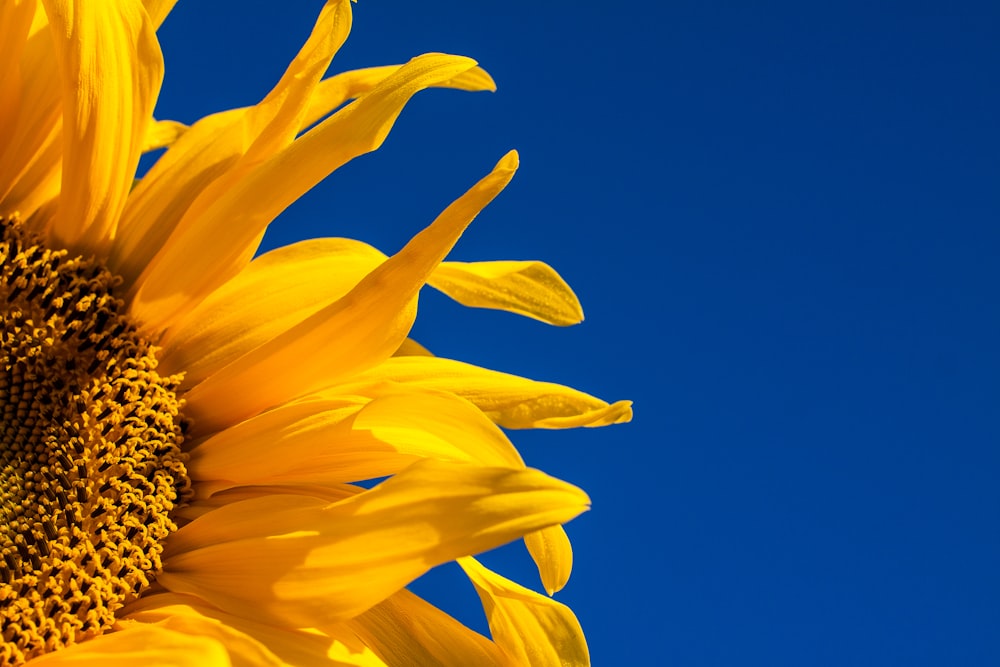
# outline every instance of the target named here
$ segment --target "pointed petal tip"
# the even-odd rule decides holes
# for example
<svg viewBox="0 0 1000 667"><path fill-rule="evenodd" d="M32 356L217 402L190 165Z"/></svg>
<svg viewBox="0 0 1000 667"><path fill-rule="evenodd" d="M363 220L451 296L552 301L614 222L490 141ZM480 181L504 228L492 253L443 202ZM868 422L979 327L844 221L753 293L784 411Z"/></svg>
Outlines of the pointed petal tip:
<svg viewBox="0 0 1000 667"><path fill-rule="evenodd" d="M614 402L610 407L612 411L609 422L611 424L622 424L631 422L633 418L633 412L632 408L633 402L628 400Z"/></svg>
<svg viewBox="0 0 1000 667"><path fill-rule="evenodd" d="M493 171L496 174L509 174L511 178L519 167L519 154L516 150L512 149L505 154L497 163Z"/></svg>

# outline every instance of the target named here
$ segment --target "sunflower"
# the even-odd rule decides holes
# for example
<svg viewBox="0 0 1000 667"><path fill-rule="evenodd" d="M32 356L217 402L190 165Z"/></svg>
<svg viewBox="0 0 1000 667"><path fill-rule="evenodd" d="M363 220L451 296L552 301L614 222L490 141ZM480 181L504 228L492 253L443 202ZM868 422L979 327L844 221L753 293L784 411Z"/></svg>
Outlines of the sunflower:
<svg viewBox="0 0 1000 667"><path fill-rule="evenodd" d="M0 548L0 660L5 665L375 665L586 664L587 646L573 613L549 597L569 579L572 549L561 526L589 507L581 490L526 466L502 429L601 426L631 419L628 402L608 403L566 387L505 374L435 356L408 337L421 287L427 284L468 306L503 309L562 326L582 319L576 297L556 273L542 262L447 262L443 260L471 220L508 184L518 164L513 151L392 257L349 238L312 239L256 256L265 228L282 210L341 165L380 146L408 99L426 87L492 91L493 80L469 58L429 53L406 63L323 76L352 24L348 0L328 0L307 40L278 83L259 104L209 115L190 126L152 118L164 70L156 33L173 0L13 0L0 4L0 289L3 297L0 405L3 409ZM493 638L474 632L405 588L430 568L457 560L482 600ZM548 596L520 586L483 566L471 556L523 537ZM148 172L135 180L141 154L165 148Z"/></svg>

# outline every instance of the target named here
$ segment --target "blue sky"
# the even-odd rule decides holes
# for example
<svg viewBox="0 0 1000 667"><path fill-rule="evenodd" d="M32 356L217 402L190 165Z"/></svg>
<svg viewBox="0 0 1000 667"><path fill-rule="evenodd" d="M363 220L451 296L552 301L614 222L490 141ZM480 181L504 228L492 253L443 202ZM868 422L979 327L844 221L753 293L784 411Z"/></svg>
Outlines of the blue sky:
<svg viewBox="0 0 1000 667"><path fill-rule="evenodd" d="M495 76L497 94L427 91L410 103L382 150L350 163L285 213L265 239L269 247L313 236L351 236L392 253L512 148L520 150L522 168L508 190L475 222L452 255L452 259L542 259L555 266L577 291L588 319L563 330L502 313L466 310L433 293L424 296L414 336L438 354L636 402L634 424L599 430L512 433L528 463L587 489L595 507L568 527L576 548L575 576L558 598L572 606L585 627L595 665L1000 665L1000 490L998 267L1000 195L1000 6L994 3L588 2L485 3L364 0L355 5L355 28L332 71L400 62L429 50L470 55ZM181 2L160 32L168 70L158 115L190 122L211 111L254 103L272 86L310 29L320 2L226 2ZM474 592L457 571L443 568L415 588L479 630L485 627ZM488 554L487 563L537 588L537 580L522 549Z"/></svg>

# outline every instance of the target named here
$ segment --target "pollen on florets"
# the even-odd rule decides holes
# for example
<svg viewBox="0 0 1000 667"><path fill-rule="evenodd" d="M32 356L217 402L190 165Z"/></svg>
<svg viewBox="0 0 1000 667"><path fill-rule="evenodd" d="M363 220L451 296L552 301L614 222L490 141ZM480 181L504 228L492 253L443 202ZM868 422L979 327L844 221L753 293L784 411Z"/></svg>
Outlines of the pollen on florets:
<svg viewBox="0 0 1000 667"><path fill-rule="evenodd" d="M138 334L115 291L119 280L95 259L75 257L65 250L50 249L29 235L16 220L0 220L0 413L0 664L13 665L105 632L114 624L116 610L136 598L160 572L164 539L177 528L170 513L189 496L190 484L180 446L183 438L177 377L160 377L153 347Z"/></svg>

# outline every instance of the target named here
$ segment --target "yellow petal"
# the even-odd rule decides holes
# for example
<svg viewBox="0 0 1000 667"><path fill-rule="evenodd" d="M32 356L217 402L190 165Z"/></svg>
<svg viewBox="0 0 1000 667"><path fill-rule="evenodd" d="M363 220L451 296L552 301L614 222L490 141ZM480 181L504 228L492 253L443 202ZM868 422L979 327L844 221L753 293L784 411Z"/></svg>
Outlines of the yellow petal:
<svg viewBox="0 0 1000 667"><path fill-rule="evenodd" d="M3 20L6 25L2 43L6 58L3 88L1 102L3 123L0 127L0 215L20 214L22 220L29 218L41 207L58 194L62 153L62 103L59 71L52 53L52 40L45 15L40 3L29 2L5 3ZM31 24L25 34L25 23Z"/></svg>
<svg viewBox="0 0 1000 667"><path fill-rule="evenodd" d="M497 423L505 428L546 428L595 427L631 421L631 401L620 401L610 405L599 399L574 389L553 383L539 382L439 357L421 356L397 356L361 373L351 380L351 387L388 381L453 393L470 401Z"/></svg>
<svg viewBox="0 0 1000 667"><path fill-rule="evenodd" d="M13 136L12 132L14 119L19 108L19 99L21 95L22 77L21 57L29 36L29 32L35 12L34 2L9 2L0 3L0 44L5 45L0 51L0 153Z"/></svg>
<svg viewBox="0 0 1000 667"><path fill-rule="evenodd" d="M550 596L562 589L568 581L571 575L573 559L572 545L562 526L554 526L525 536L524 541L527 548L538 568L543 585L546 591Z"/></svg>
<svg viewBox="0 0 1000 667"><path fill-rule="evenodd" d="M322 633L283 629L217 610L192 597L167 593L145 596L120 612L119 616L132 621L151 624L189 636L209 638L225 646L234 667L297 667L303 665L323 665L329 667L341 665L360 665L380 667L384 664L372 651L359 646L352 661L331 660L331 653L344 653L344 648L336 646L337 640Z"/></svg>
<svg viewBox="0 0 1000 667"><path fill-rule="evenodd" d="M276 249L256 258L242 271L170 327L159 342L165 350L160 357L162 367L169 372L185 371L184 386L191 386L253 349L291 328L323 307L345 295L368 273L384 261L385 255L366 244L348 239L312 239Z"/></svg>
<svg viewBox="0 0 1000 667"><path fill-rule="evenodd" d="M238 272L250 261L268 224L283 210L333 171L354 158L380 147L406 102L418 91L450 79L474 66L475 62L467 58L437 54L429 54L412 60L369 93L341 110L242 177L221 190L214 183L185 215L170 243L155 258L143 275L133 301L133 312L149 331L158 331L179 311L196 303Z"/></svg>
<svg viewBox="0 0 1000 667"><path fill-rule="evenodd" d="M575 324L583 320L582 309L573 291L555 271L545 263L534 261L490 261L486 262L444 262L434 273L428 283L465 306L503 310L527 316L551 324L562 326Z"/></svg>
<svg viewBox="0 0 1000 667"><path fill-rule="evenodd" d="M389 357L406 338L415 316L417 294L428 276L450 250L469 223L509 182L517 166L517 155L513 151L502 158L492 172L452 204L427 228L415 237L398 253L370 273L347 295L308 318L292 329L245 355L187 392L188 410L200 432L206 433L256 414L265 409L331 384L358 371L374 366ZM371 95L355 104L364 103Z"/></svg>
<svg viewBox="0 0 1000 667"><path fill-rule="evenodd" d="M110 265L131 282L146 268L187 214L196 219L198 212L239 181L256 165L288 145L299 130L319 80L349 33L351 21L350 3L346 0L327 0L310 35L277 84L260 103L252 107L213 115L195 124L189 133L190 137L164 156L144 178L123 214L123 238L115 243L110 258ZM172 205L163 210L162 201L169 201Z"/></svg>
<svg viewBox="0 0 1000 667"><path fill-rule="evenodd" d="M186 125L175 121L154 121L147 126L142 145L142 152L147 152L167 147L175 142L188 128Z"/></svg>
<svg viewBox="0 0 1000 667"><path fill-rule="evenodd" d="M246 152L244 159L252 163L269 157L289 145L302 127L313 99L315 90L335 54L343 44L349 34L352 20L351 3L347 0L327 0L307 41L290 65L277 85L260 103L248 110L245 119L245 130L253 140Z"/></svg>
<svg viewBox="0 0 1000 667"><path fill-rule="evenodd" d="M477 463L486 466L524 467L521 457L505 435L472 405L447 393L400 391L377 397L362 407L343 407L332 401L312 401L281 406L216 434L192 449L188 468L200 498L234 486L284 484L334 484L388 476L423 458Z"/></svg>
<svg viewBox="0 0 1000 667"><path fill-rule="evenodd" d="M155 665L159 667L229 667L230 663L225 648L219 643L206 637L194 637L158 626L139 624L126 624L123 630L105 634L31 660L31 666L46 667L131 667L135 665Z"/></svg>
<svg viewBox="0 0 1000 667"><path fill-rule="evenodd" d="M466 627L447 614L407 590L402 590L345 624L352 629L389 665L399 666L408 665L417 666L446 665L460 667L494 667L514 664L506 654L488 639Z"/></svg>
<svg viewBox="0 0 1000 667"><path fill-rule="evenodd" d="M568 607L525 588L489 570L472 558L463 558L458 561L476 588L482 601L494 641L517 659L518 664L534 667L587 667L590 663L589 654L582 629L574 614Z"/></svg>
<svg viewBox="0 0 1000 667"><path fill-rule="evenodd" d="M367 68L341 73L321 82L311 100L310 105L302 126L303 128L314 123L344 103L368 92L402 67L402 65L386 66ZM489 74L479 67L474 67L434 86L461 90L474 91L495 90L496 86Z"/></svg>
<svg viewBox="0 0 1000 667"><path fill-rule="evenodd" d="M186 136L156 163L133 191L123 215L121 235L116 239L109 262L116 271L132 282L162 248L184 214L199 195L223 174L233 178L235 162L246 152L251 135L248 119L255 110L251 107L217 113L200 120L189 129ZM402 67L396 65L345 72L315 84L308 102L308 108L295 131L300 132L347 101L370 91ZM475 67L453 78L432 85L474 91L494 88L492 80L481 68ZM277 88L297 82L284 77Z"/></svg>
<svg viewBox="0 0 1000 667"><path fill-rule="evenodd" d="M589 500L581 490L536 471L449 464L429 460L420 462L369 491L330 506L316 498L288 495L267 497L230 504L202 516L172 534L166 545L163 573L156 580L170 591L192 594L229 613L248 614L287 627L320 627L353 617L377 604L435 565L495 547L546 526L564 523L588 508Z"/></svg>
<svg viewBox="0 0 1000 667"><path fill-rule="evenodd" d="M154 27L139 0L94 3L86 0L43 0L49 21L54 49L60 65L63 106L63 165L59 207L52 228L53 236L67 247L82 249L101 249L111 240L131 186L140 155L145 131L158 95L163 73L163 62Z"/></svg>
<svg viewBox="0 0 1000 667"><path fill-rule="evenodd" d="M155 28L159 28L178 0L142 0L152 23Z"/></svg>

